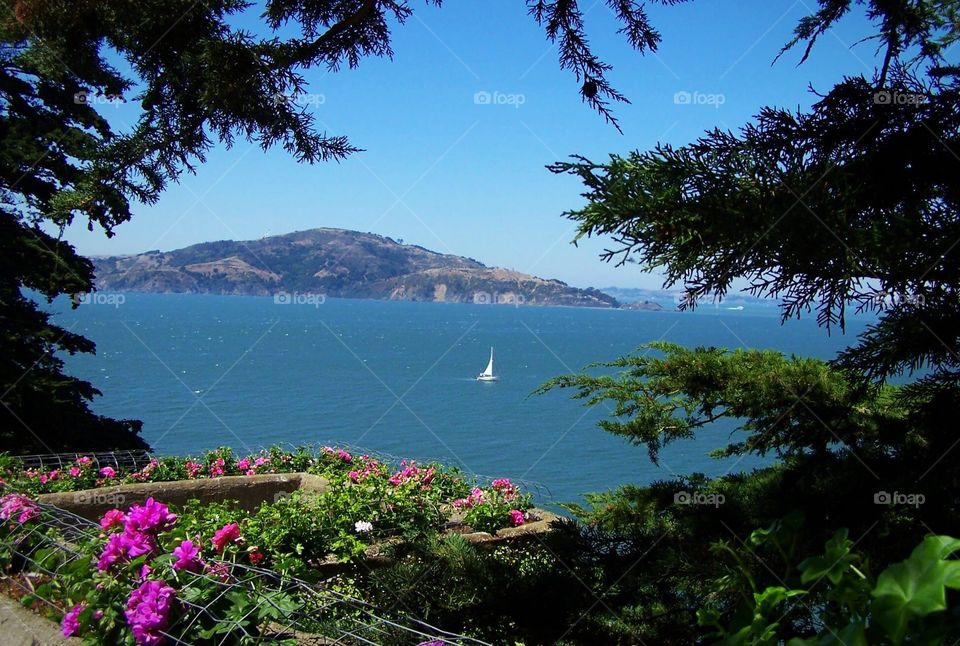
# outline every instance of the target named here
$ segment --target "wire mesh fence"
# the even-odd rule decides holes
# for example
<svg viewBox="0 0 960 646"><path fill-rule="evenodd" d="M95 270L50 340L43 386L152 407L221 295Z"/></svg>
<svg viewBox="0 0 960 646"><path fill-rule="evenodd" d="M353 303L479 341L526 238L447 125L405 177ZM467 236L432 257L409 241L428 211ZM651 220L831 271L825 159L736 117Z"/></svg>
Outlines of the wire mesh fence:
<svg viewBox="0 0 960 646"><path fill-rule="evenodd" d="M148 465L153 457L151 453L145 450L127 450L122 451L70 453L33 454L14 457L22 464L24 469L38 469L42 470L63 469L73 465L78 458L89 457L97 470L108 466L120 471L136 471Z"/></svg>
<svg viewBox="0 0 960 646"><path fill-rule="evenodd" d="M208 558L205 569L196 573L182 572L172 621L158 632L171 644L252 644L279 643L320 645L335 644L456 644L466 646L490 646L486 642L442 630L416 618L380 608L324 586L248 565ZM77 577L79 561L86 559L89 571L96 556L90 550L104 543L103 531L97 524L54 506L30 503L28 516L11 516L0 529L0 563L4 564L2 592L14 597L27 600L34 610L58 621L68 610L65 591L70 577ZM162 576L161 565L156 565L151 577ZM129 581L132 590L138 582Z"/></svg>

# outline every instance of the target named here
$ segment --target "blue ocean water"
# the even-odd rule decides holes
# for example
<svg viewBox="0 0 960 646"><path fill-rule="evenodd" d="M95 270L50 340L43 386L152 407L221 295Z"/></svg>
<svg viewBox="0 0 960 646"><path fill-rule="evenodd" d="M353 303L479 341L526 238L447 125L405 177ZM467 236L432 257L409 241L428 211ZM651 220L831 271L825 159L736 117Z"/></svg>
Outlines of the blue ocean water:
<svg viewBox="0 0 960 646"><path fill-rule="evenodd" d="M705 432L694 440L669 446L657 467L648 460L646 450L597 429L596 422L609 412L601 405L590 410L560 391L530 397L531 391L549 378L633 351L642 343L661 339L687 345L772 348L788 353L828 358L853 341L867 321L852 320L845 336L829 336L810 319L780 324L775 307L738 310L708 307L690 313L326 299L322 304L276 304L272 298L201 295L127 294L118 302L89 302L72 311L64 302L53 303L57 322L96 341L98 355L67 357L68 371L90 381L105 394L93 404L99 414L144 420L144 437L162 454L195 454L224 444L244 453L274 444L347 444L393 455L443 461L471 472L540 483L539 503L575 500L584 492L603 490L625 483L645 483L695 471L716 475L758 466L756 458L714 460L706 452L728 442L729 425ZM497 383L477 383L473 377L485 367L491 345L496 351Z"/></svg>

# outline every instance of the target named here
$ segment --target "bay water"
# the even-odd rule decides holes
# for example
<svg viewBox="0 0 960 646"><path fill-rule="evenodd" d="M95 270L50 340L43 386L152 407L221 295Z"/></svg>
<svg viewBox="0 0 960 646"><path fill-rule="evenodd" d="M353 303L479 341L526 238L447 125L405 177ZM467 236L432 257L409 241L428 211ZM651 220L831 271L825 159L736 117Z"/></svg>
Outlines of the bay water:
<svg viewBox="0 0 960 646"><path fill-rule="evenodd" d="M646 483L696 471L713 476L760 466L758 458L714 460L706 453L730 441L731 422L701 431L697 438L669 446L658 467L648 460L646 449L601 431L595 424L613 409L609 404L588 408L564 391L531 396L536 387L554 376L576 372L591 362L615 359L650 341L665 340L689 346L754 347L829 359L852 342L868 321L853 318L845 335L829 335L810 318L781 325L775 306L735 310L711 306L684 313L573 308L320 299L277 303L270 297L163 294L124 294L120 298L92 300L73 310L62 300L51 305L58 323L97 342L98 354L66 357L68 372L90 381L104 393L92 406L101 415L144 420L143 435L159 454L197 454L223 445L244 453L272 445L348 445L375 453L455 464L470 473L534 482L539 504L578 500L584 492L605 490L625 483ZM492 346L499 382L477 382L474 378L485 366Z"/></svg>

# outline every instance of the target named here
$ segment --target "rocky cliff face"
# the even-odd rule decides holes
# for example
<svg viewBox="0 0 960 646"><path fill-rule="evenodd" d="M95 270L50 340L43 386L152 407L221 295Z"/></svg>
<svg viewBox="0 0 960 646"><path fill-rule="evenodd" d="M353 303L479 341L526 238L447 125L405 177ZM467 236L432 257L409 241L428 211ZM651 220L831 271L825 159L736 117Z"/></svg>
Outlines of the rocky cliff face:
<svg viewBox="0 0 960 646"><path fill-rule="evenodd" d="M432 251L373 234L323 228L249 241L225 241L205 243L169 252L153 251L135 255L95 258L97 288L102 291L123 291L265 295L287 292L322 294L332 297L430 301L617 307L617 300L596 290L572 288L564 283L503 269L487 267L476 260Z"/></svg>

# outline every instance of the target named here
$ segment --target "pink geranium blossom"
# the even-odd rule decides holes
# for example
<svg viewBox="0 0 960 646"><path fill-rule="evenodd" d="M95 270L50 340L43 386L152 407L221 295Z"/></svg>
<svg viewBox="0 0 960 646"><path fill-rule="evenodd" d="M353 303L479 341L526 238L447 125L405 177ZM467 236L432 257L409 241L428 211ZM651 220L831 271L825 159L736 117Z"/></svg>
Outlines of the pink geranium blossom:
<svg viewBox="0 0 960 646"><path fill-rule="evenodd" d="M116 527L122 526L126 520L126 515L118 509L111 509L104 514L100 521L100 525L103 530L108 531Z"/></svg>
<svg viewBox="0 0 960 646"><path fill-rule="evenodd" d="M39 510L35 502L26 496L14 493L15 494L9 494L0 498L0 519L5 520L13 519L16 515L16 520L19 524L23 524L39 514Z"/></svg>
<svg viewBox="0 0 960 646"><path fill-rule="evenodd" d="M509 512L511 517L511 521L514 526L518 526L524 524L525 520L525 516L523 512L519 510L514 509Z"/></svg>
<svg viewBox="0 0 960 646"><path fill-rule="evenodd" d="M195 545L192 540L183 540L178 547L175 548L172 553L178 559L173 563L173 568L178 571L183 570L194 572L198 572L202 565L201 561L199 557L200 551L199 546Z"/></svg>
<svg viewBox="0 0 960 646"><path fill-rule="evenodd" d="M220 529L216 531L211 541L217 553L222 553L228 544L240 541L240 532L238 524L234 522L225 525Z"/></svg>
<svg viewBox="0 0 960 646"><path fill-rule="evenodd" d="M116 471L111 467L107 466L102 468L101 468L99 472L102 477L107 478L114 478L116 475Z"/></svg>
<svg viewBox="0 0 960 646"><path fill-rule="evenodd" d="M176 598L176 591L162 581L150 580L143 583L132 592L128 600L125 615L133 633L136 643L145 646L158 646L164 642L163 631L169 627L169 616Z"/></svg>
<svg viewBox="0 0 960 646"><path fill-rule="evenodd" d="M169 530L176 523L177 516L169 511L167 505L156 501L151 497L145 501L144 505L135 505L130 508L125 524L125 530L134 533L144 533L152 535Z"/></svg>
<svg viewBox="0 0 960 646"><path fill-rule="evenodd" d="M61 631L64 637L70 637L76 635L79 627L79 615L85 608L85 603L78 603L71 608L63 617L61 623Z"/></svg>

